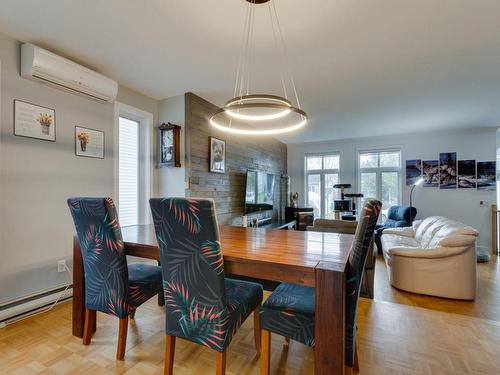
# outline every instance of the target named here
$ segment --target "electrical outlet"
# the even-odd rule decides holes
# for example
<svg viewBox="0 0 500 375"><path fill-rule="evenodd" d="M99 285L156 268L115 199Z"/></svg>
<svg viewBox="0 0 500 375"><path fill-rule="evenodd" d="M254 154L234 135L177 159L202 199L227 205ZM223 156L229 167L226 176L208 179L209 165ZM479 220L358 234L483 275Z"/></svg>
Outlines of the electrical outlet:
<svg viewBox="0 0 500 375"><path fill-rule="evenodd" d="M483 200L480 201L480 206L488 206L490 205L489 201Z"/></svg>
<svg viewBox="0 0 500 375"><path fill-rule="evenodd" d="M59 260L57 263L57 269L58 273L60 273L65 272L66 268L66 260Z"/></svg>

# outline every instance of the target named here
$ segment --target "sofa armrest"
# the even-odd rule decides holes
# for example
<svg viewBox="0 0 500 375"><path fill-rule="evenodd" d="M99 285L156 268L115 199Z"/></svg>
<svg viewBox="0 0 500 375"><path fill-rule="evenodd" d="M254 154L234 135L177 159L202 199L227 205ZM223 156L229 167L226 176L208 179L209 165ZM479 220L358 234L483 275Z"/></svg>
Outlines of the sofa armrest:
<svg viewBox="0 0 500 375"><path fill-rule="evenodd" d="M388 250L390 257L395 256L430 259L443 258L459 255L472 248L470 247L439 247L426 249L411 247L395 247Z"/></svg>
<svg viewBox="0 0 500 375"><path fill-rule="evenodd" d="M412 227L398 227L396 228L388 228L384 229L382 233L385 234L390 234L403 236L408 237L414 237L415 233Z"/></svg>

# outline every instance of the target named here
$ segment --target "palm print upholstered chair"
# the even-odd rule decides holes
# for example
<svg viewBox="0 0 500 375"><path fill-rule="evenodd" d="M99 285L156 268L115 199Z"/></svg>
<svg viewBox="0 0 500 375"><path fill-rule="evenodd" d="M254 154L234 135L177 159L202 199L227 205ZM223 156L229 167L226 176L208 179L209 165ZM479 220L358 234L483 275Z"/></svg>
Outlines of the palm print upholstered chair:
<svg viewBox="0 0 500 375"><path fill-rule="evenodd" d="M314 288L304 286L281 283L262 306L260 312L260 322L262 329L262 341L261 374L268 374L270 369L270 340L271 332L302 343L314 348L315 316L315 292ZM381 202L374 199L368 199L364 205L356 230L347 265L346 274L346 345L345 352L346 374L352 374L353 369L358 370L356 343L356 326L357 308L361 282L369 248L372 242L374 229L381 209Z"/></svg>
<svg viewBox="0 0 500 375"><path fill-rule="evenodd" d="M160 266L139 263L127 264L121 232L114 204L111 198L69 198L68 203L74 222L82 254L85 278L85 312L83 344L89 345L92 334L95 329L97 311L116 316L120 319L116 359L124 359L129 315L133 318L136 308L152 297L162 292L161 270Z"/></svg>
<svg viewBox="0 0 500 375"><path fill-rule="evenodd" d="M165 199L149 199L160 251L166 307L166 331L165 374L172 374L176 336L209 347L217 352L217 374L225 374L226 350L234 334L249 315L254 311L254 321L256 326L254 331L256 348L260 351L259 309L263 298L262 285L254 283L225 278L223 256L219 239L219 232L213 200L201 199L169 198Z"/></svg>

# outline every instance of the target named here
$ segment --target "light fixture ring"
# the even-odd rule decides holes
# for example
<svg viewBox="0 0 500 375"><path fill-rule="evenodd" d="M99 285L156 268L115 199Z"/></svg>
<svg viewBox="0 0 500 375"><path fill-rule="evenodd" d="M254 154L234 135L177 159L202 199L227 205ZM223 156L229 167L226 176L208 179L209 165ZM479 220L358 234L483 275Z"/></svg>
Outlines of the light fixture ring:
<svg viewBox="0 0 500 375"><path fill-rule="evenodd" d="M238 96L229 100L225 103L225 107L231 106L236 103L242 103L247 101L256 100L264 100L281 103L290 107L292 106L291 101L286 98L279 96L267 94L252 94L250 95L246 95Z"/></svg>

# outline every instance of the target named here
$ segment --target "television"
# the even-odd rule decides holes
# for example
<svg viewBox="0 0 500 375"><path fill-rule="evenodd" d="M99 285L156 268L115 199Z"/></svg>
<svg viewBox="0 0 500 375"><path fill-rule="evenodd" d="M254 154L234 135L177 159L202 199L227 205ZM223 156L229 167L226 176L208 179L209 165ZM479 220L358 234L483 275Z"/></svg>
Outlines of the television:
<svg viewBox="0 0 500 375"><path fill-rule="evenodd" d="M257 211L272 210L273 208L273 202L275 182L275 175L254 170L248 170L246 177L245 209L246 214Z"/></svg>

